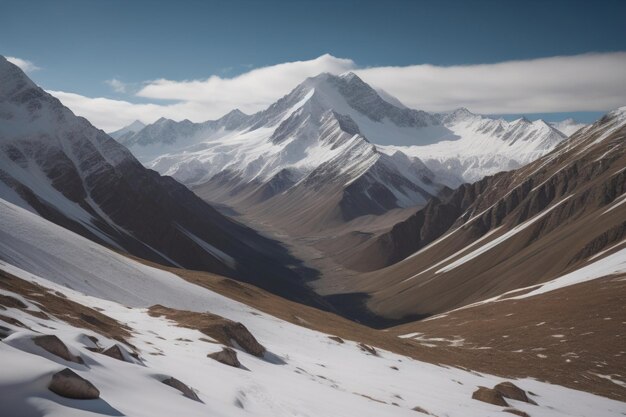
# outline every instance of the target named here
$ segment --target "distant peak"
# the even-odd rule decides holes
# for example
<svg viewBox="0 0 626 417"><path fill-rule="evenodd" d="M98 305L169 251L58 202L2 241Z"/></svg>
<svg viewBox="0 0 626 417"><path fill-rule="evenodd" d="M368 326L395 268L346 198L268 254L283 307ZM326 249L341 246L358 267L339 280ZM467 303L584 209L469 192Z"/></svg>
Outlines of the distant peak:
<svg viewBox="0 0 626 417"><path fill-rule="evenodd" d="M510 123L517 124L529 124L532 122L524 116L521 116L523 117L517 119Z"/></svg>
<svg viewBox="0 0 626 417"><path fill-rule="evenodd" d="M347 80L351 80L354 78L359 78L354 72L350 71L340 74L340 78L346 79Z"/></svg>
<svg viewBox="0 0 626 417"><path fill-rule="evenodd" d="M129 125L127 126L130 128L141 128L145 127L145 124L139 120L135 120Z"/></svg>
<svg viewBox="0 0 626 417"><path fill-rule="evenodd" d="M543 119L540 118L533 122L533 124L539 125L542 126L553 127Z"/></svg>
<svg viewBox="0 0 626 417"><path fill-rule="evenodd" d="M460 107L452 111L451 114L455 116L464 116L462 117L469 116L474 116L474 114L464 107Z"/></svg>
<svg viewBox="0 0 626 417"><path fill-rule="evenodd" d="M223 117L242 116L247 116L247 114L241 111L241 110L237 108L232 110L223 116Z"/></svg>

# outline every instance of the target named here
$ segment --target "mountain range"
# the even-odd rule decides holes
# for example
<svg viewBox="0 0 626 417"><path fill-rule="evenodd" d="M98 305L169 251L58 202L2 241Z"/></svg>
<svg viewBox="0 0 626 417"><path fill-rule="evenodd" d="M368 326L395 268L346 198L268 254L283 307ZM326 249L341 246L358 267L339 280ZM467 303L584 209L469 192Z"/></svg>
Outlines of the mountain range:
<svg viewBox="0 0 626 417"><path fill-rule="evenodd" d="M201 196L215 203L228 204L239 210L278 211L285 207L306 217L307 208L315 206L315 216L322 216L326 222L345 222L366 214L381 214L389 210L424 204L430 197L438 195L445 187L454 187L500 171L517 168L547 153L567 136L541 120L534 122L522 119L511 122L475 115L464 109L442 114L409 109L388 95L382 96L352 72L338 76L323 74L306 80L287 95L259 113L247 115L235 109L219 120L197 123L161 119L130 136L119 139L147 166L191 186ZM327 204L316 204L319 193L329 196ZM309 223L320 223L313 218Z"/></svg>
<svg viewBox="0 0 626 417"><path fill-rule="evenodd" d="M311 77L268 108L250 116L236 109L218 120L199 123L162 119L144 126L140 121L107 136L32 82L20 69L0 56L0 369L0 414L30 417L86 415L166 417L171 415L264 416L481 416L490 415L614 417L626 414L624 335L626 272L626 107L617 108L586 127L570 121L555 126L541 121L492 119L460 109L445 114L412 110L393 97L370 86L351 73Z"/></svg>

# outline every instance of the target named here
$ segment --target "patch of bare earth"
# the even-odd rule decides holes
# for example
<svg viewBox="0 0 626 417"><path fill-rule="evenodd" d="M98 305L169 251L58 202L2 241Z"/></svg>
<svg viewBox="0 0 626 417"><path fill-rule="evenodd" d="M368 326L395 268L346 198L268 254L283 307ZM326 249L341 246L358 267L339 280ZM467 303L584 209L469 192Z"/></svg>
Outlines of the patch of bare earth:
<svg viewBox="0 0 626 417"><path fill-rule="evenodd" d="M532 377L549 382L582 390L620 400L626 401L626 325L626 275L607 277L563 288L543 294L526 298L488 303L451 312L439 318L398 326L389 331L396 335L420 333L414 336L420 343L429 345L433 351L444 351L448 356L445 363L451 363L472 369L509 377Z"/></svg>
<svg viewBox="0 0 626 417"><path fill-rule="evenodd" d="M13 297L4 296L0 301L0 311L4 307L17 308L38 318L49 320L49 316L53 316L76 327L88 329L124 343L131 346L128 341L131 337L131 329L125 325L93 309L68 299L60 293L53 292L49 289L32 282L27 281L14 276L0 269L0 288L20 295L38 306L43 311L39 312L27 309L25 305ZM5 319L0 316L0 320Z"/></svg>

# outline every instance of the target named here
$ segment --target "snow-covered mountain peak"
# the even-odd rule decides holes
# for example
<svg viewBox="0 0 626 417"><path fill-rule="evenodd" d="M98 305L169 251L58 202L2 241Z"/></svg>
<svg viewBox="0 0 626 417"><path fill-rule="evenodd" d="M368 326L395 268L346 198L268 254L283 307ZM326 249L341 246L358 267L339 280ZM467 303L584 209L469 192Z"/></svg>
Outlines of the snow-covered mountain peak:
<svg viewBox="0 0 626 417"><path fill-rule="evenodd" d="M108 133L111 137L121 142L126 138L135 134L144 128L146 125L139 120L135 120L135 121L128 125L120 129L113 132Z"/></svg>
<svg viewBox="0 0 626 417"><path fill-rule="evenodd" d="M138 131L145 127L146 125L140 121L138 119L131 123L131 124L125 127L129 130L135 131Z"/></svg>
<svg viewBox="0 0 626 417"><path fill-rule="evenodd" d="M482 117L470 112L467 108L463 107L454 110L446 114L442 115L442 121L444 124L455 123L472 119L480 118Z"/></svg>

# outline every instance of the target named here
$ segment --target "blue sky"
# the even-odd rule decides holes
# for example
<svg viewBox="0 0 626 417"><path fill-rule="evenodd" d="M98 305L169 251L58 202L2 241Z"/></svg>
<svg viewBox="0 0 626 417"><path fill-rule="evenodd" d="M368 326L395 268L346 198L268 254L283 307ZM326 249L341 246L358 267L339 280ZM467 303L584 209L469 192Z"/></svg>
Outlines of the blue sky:
<svg viewBox="0 0 626 417"><path fill-rule="evenodd" d="M585 53L626 51L626 1L618 1L330 1L135 1L19 1L3 0L0 15L0 54L28 60L41 69L28 74L47 90L71 92L85 96L127 100L136 103L159 102L159 98L138 97L128 91L137 91L145 81L159 79L178 80L205 79L212 75L227 78L236 76L255 68L302 60L310 60L326 54L351 60L357 68L430 64L441 66L483 64ZM129 87L125 93L114 90L106 80L118 79ZM593 118L602 111L596 109L588 114L577 112L579 118Z"/></svg>

